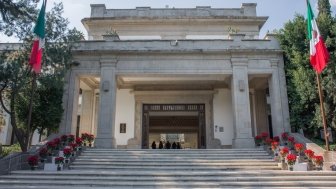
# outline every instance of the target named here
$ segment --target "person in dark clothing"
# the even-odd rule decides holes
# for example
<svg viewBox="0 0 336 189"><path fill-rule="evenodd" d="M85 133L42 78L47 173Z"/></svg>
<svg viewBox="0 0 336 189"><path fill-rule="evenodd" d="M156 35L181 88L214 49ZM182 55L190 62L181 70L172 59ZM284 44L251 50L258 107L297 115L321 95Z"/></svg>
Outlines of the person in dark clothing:
<svg viewBox="0 0 336 189"><path fill-rule="evenodd" d="M182 148L180 142L177 142L177 149L181 149Z"/></svg>
<svg viewBox="0 0 336 189"><path fill-rule="evenodd" d="M153 148L151 149L156 149L156 144L154 140L151 146Z"/></svg>
<svg viewBox="0 0 336 189"><path fill-rule="evenodd" d="M159 149L163 149L163 144L161 140L159 144Z"/></svg>
<svg viewBox="0 0 336 189"><path fill-rule="evenodd" d="M175 144L175 140L172 145L172 149L176 149L177 147L176 142Z"/></svg>
<svg viewBox="0 0 336 189"><path fill-rule="evenodd" d="M170 149L171 147L171 145L169 141L167 141L166 146L165 145L166 149Z"/></svg>

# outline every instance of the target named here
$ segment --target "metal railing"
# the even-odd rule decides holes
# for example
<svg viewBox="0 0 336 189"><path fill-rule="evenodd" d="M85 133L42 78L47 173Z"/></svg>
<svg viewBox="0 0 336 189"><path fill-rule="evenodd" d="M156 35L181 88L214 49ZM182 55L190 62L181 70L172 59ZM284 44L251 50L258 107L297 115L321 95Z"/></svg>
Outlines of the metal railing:
<svg viewBox="0 0 336 189"><path fill-rule="evenodd" d="M9 174L13 171L18 170L30 169L29 168L29 166L27 162L27 159L30 154L29 152L22 152L20 153L15 153L11 155L5 157L1 159L0 160L0 175Z"/></svg>

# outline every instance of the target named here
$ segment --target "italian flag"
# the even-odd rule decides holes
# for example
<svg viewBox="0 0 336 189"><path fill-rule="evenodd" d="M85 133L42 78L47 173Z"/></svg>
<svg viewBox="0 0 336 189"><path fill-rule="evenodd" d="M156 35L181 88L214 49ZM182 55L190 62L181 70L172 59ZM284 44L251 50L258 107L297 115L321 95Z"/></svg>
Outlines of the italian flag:
<svg viewBox="0 0 336 189"><path fill-rule="evenodd" d="M29 62L32 67L33 71L36 73L40 73L41 71L41 63L44 45L45 43L45 14L46 4L46 0L43 0L43 3L37 19L36 24L34 30L35 38L33 44L30 58L30 62Z"/></svg>
<svg viewBox="0 0 336 189"><path fill-rule="evenodd" d="M329 58L329 54L323 40L322 36L321 36L315 19L314 16L309 0L307 0L307 4L308 14L307 18L308 30L308 34L310 41L310 60L311 64L318 74L320 74L326 66L328 62Z"/></svg>

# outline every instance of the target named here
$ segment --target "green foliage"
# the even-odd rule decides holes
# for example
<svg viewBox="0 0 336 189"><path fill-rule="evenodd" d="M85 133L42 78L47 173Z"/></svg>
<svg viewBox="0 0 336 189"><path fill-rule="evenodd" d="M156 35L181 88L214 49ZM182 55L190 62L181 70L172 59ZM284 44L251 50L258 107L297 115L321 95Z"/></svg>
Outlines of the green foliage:
<svg viewBox="0 0 336 189"><path fill-rule="evenodd" d="M11 122L14 132L23 151L26 151L29 145L31 137L36 128L41 134L44 130L51 131L56 131L60 122L63 111L62 106L62 100L64 80L64 76L72 57L71 50L74 46L76 41L83 38L83 34L75 29L68 29L68 20L62 17L63 9L62 3L54 4L52 9L46 14L46 39L42 65L42 73L37 76L36 90L32 93L32 84L34 81L32 78L31 69L28 63L32 44L32 33L27 34L21 38L23 40L22 49L15 51L11 50L3 53L0 62L0 100L3 99L7 100L9 105L4 107L11 116ZM33 108L31 125L28 125L28 116L30 100L33 96ZM16 33L23 28L32 28L32 23L26 23L21 26L16 26L15 35L21 35ZM38 11L35 10L35 18Z"/></svg>
<svg viewBox="0 0 336 189"><path fill-rule="evenodd" d="M37 11L36 9L36 5L39 0L15 0L17 1L9 0L1 0L0 3L0 12L1 16L0 23L0 32L4 32L6 35L11 36L13 35L21 40L28 36L30 35L28 35L31 31L33 22L36 18Z"/></svg>
<svg viewBox="0 0 336 189"><path fill-rule="evenodd" d="M288 22L283 26L285 27L278 32L278 37L285 56L285 68L288 91L289 104L290 110L290 122L295 131L300 128L304 129L309 133L315 133L322 125L320 110L320 102L317 87L316 74L311 65L309 59L309 41L306 27L306 21L304 16L296 15L294 19ZM336 66L335 50L336 48L336 21L330 14L330 5L328 1L320 0L318 5L320 12L317 20L320 31L325 40L326 44L331 56L331 59L327 67L322 74L322 85L324 96L325 107L328 127L336 128Z"/></svg>
<svg viewBox="0 0 336 189"><path fill-rule="evenodd" d="M21 149L19 144L13 144L15 145L7 146L2 146L2 153L0 154L0 158L3 157L4 157L11 154L12 153L17 152L21 152Z"/></svg>

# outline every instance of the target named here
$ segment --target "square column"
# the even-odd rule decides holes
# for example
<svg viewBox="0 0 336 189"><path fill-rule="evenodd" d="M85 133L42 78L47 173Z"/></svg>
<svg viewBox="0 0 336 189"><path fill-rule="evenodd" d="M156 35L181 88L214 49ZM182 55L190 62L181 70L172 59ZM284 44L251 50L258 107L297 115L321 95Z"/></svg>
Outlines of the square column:
<svg viewBox="0 0 336 189"><path fill-rule="evenodd" d="M106 60L101 60L101 71L100 92L99 111L98 115L98 119L97 136L95 142L95 147L102 148L116 148L115 131L115 120L116 98L116 63L118 62L114 59L110 59Z"/></svg>
<svg viewBox="0 0 336 189"><path fill-rule="evenodd" d="M288 105L284 106L283 100L287 100L287 95L282 93L286 93L287 92L283 90L281 86L281 80L280 75L279 60L271 60L272 70L272 76L270 77L268 82L269 84L270 103L271 107L272 124L273 134L275 136L280 136L282 132L286 131L289 132L289 124L286 124L288 126L285 126L286 121L286 110L288 113ZM289 116L287 119L289 120Z"/></svg>
<svg viewBox="0 0 336 189"><path fill-rule="evenodd" d="M251 114L250 109L249 89L248 78L248 69L247 67L248 59L244 58L232 58L231 60L233 68L233 74L231 86L233 107L234 119L234 131L233 148L250 148L254 147L254 140L252 136Z"/></svg>
<svg viewBox="0 0 336 189"><path fill-rule="evenodd" d="M79 130L79 134L87 132L88 133L92 133L93 122L92 117L93 119L94 95L94 90L82 90L82 105L80 126Z"/></svg>

